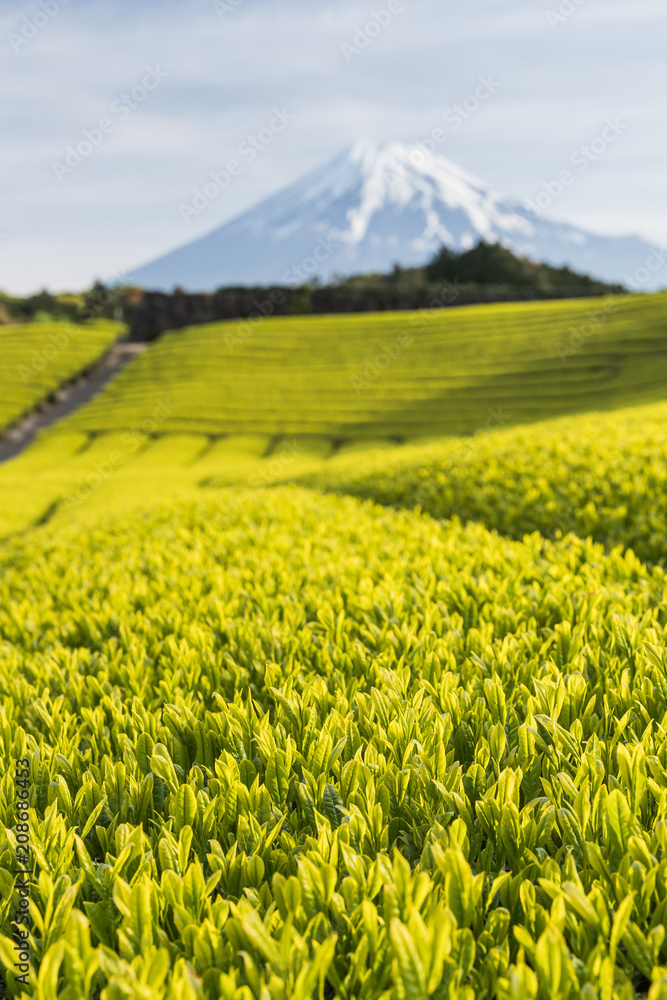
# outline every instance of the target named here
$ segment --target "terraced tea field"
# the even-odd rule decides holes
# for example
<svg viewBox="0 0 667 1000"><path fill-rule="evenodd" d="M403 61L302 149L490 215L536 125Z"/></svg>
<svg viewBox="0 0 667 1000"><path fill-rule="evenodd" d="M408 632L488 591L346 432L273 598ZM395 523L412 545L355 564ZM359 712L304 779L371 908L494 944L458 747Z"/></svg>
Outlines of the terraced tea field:
<svg viewBox="0 0 667 1000"><path fill-rule="evenodd" d="M2 752L8 768L0 814L0 860L8 920L17 854L15 795L26 786L35 866L31 959L43 982L82 983L79 996L214 997L453 997L586 996L616 982L612 996L640 995L667 960L662 932L667 896L665 845L665 573L584 542L507 542L479 527L440 526L427 517L383 510L352 499L276 490L258 493L221 519L219 503L169 506L105 528L34 533L2 551ZM0 953L6 966L14 948L5 921ZM23 786L11 767L26 758L31 781Z"/></svg>
<svg viewBox="0 0 667 1000"><path fill-rule="evenodd" d="M400 440L451 434L469 434L491 422L518 423L592 409L605 409L663 398L667 375L667 295L441 309L424 314L388 313L351 316L273 318L256 325L232 321L168 334L122 374L95 404L79 412L71 427L97 433L134 428L151 412L158 398L169 397L171 410L160 431L213 434L326 435L337 441L380 436Z"/></svg>
<svg viewBox="0 0 667 1000"><path fill-rule="evenodd" d="M446 439L426 445L365 451L363 464L353 456L342 455L299 478L305 485L375 500L380 503L424 510L434 517L478 521L516 539L534 531L553 538L570 532L600 541L608 548L618 545L630 546L640 558L654 562L667 559L667 404L661 403L604 413L594 413L489 432L483 431L472 437Z"/></svg>
<svg viewBox="0 0 667 1000"><path fill-rule="evenodd" d="M0 326L0 354L2 361L0 376L0 433L31 411L62 385L85 371L109 349L122 332L122 324L99 321L84 326L62 323L36 323L19 326Z"/></svg>
<svg viewBox="0 0 667 1000"><path fill-rule="evenodd" d="M353 485L378 447L393 448L397 442L440 441L442 432L478 435L505 428L510 437L490 438L488 449L512 447L511 426L563 412L633 403L665 395L667 372L660 369L667 354L666 295L600 300L477 307L420 315L400 314L272 319L247 330L233 322L170 334L133 362L93 401L57 427L40 444L0 471L0 537L73 509L77 515L147 503L166 495L185 499L198 490L240 483L249 487L322 472L327 488L341 471L343 488L389 502L406 502L400 488L382 492L380 475L370 487ZM454 475L428 510L482 520L519 536L527 526L553 531L552 504L547 501L540 521L540 496L528 490L535 509L530 518L501 512L504 508L471 481L472 502L457 491L455 508L444 501L454 488ZM594 310L606 317L576 350L570 343ZM539 468L543 455L541 442L525 444L524 466ZM558 513L558 525L580 531L583 521ZM385 355L391 365L371 372L368 359ZM485 467L484 480L496 478L502 480L501 464ZM467 445L444 445L444 454L467 452ZM611 429L604 445L612 458L616 432ZM577 465L576 427L568 439ZM397 463L412 462L411 453L396 453ZM596 529L594 535L607 543L609 535ZM416 485L406 476L408 494ZM252 333L238 344L240 334Z"/></svg>
<svg viewBox="0 0 667 1000"><path fill-rule="evenodd" d="M54 430L16 460L0 468L0 536L6 536L48 519L63 525L123 512L167 499L196 499L235 485L244 497L263 487L294 481L306 486L371 499L382 504L423 510L435 517L477 521L517 540L534 530L554 539L570 532L602 542L608 549L627 544L643 559L653 562L667 559L667 402L483 432L468 438L447 438L430 444L393 446L369 439L336 447L330 438L294 435L279 439L266 435L231 435L213 440L206 435L118 432L90 437L79 431Z"/></svg>
<svg viewBox="0 0 667 1000"><path fill-rule="evenodd" d="M367 353L400 329L393 315L331 321L268 321L232 352L224 347L229 325L168 336L135 361L96 399L0 468L0 755L0 960L8 995L51 1000L623 1000L667 998L667 463L664 296L626 300L574 355L557 356L581 302L452 311L427 325L371 386L356 392L352 380ZM340 409L323 390L327 383L340 388ZM445 429L469 433L420 444ZM495 422L486 412L500 405L509 413ZM19 870L35 873L27 893Z"/></svg>

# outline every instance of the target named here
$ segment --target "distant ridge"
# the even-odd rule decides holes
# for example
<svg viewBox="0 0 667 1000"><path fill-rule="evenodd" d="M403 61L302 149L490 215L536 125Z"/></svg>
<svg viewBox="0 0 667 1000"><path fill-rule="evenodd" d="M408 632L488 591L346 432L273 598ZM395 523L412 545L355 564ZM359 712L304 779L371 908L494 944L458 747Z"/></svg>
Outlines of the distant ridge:
<svg viewBox="0 0 667 1000"><path fill-rule="evenodd" d="M324 283L336 275L389 271L396 262L404 267L422 265L443 244L457 250L467 249L479 241L500 242L519 255L557 266L566 266L609 282L622 282L643 291L667 286L667 256L657 259L650 244L638 237L608 238L534 213L517 199L502 195L443 156L425 153L419 147L394 143L377 146L363 140L221 227L133 271L130 280L152 290L171 291L176 285L187 291L212 291L222 286L271 284L298 285L313 277Z"/></svg>

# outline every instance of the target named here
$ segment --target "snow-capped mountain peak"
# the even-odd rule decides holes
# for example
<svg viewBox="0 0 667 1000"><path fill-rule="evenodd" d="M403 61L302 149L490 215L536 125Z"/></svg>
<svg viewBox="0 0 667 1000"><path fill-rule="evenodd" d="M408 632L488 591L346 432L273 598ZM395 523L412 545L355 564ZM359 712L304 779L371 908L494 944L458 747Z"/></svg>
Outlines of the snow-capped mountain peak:
<svg viewBox="0 0 667 1000"><path fill-rule="evenodd" d="M388 271L396 263L405 266L420 266L444 244L456 250L468 249L480 240L503 243L516 253L559 266L566 265L607 280L624 281L644 264L652 248L639 238L613 239L594 235L567 224L539 216L516 199L504 196L445 157L426 153L421 147L392 142L380 146L363 140L220 228L134 271L132 279L150 289L170 290L176 285L192 291L208 291L225 285L298 284L313 277L323 282L335 275ZM667 283L656 275L646 288Z"/></svg>
<svg viewBox="0 0 667 1000"><path fill-rule="evenodd" d="M413 203L418 203L426 223L414 248L427 252L433 249L433 243L455 245L456 238L443 221L442 205L454 212L464 212L469 220L471 232L462 234L459 243L466 248L481 239L495 242L497 229L531 235L534 226L505 199L478 179L444 157L434 154L428 155L419 147L392 143L379 148L362 140L350 149L350 162L358 165L363 181L360 204L348 212L348 228L340 235L351 243L358 242L366 235L376 212L388 207L400 212Z"/></svg>

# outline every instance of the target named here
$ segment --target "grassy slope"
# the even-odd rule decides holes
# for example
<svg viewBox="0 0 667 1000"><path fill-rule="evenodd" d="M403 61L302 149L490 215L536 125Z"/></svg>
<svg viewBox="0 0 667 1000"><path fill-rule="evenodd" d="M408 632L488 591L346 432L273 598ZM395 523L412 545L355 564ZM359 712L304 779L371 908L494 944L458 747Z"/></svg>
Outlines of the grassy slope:
<svg viewBox="0 0 667 1000"><path fill-rule="evenodd" d="M427 477L431 512L477 518L517 536L531 529L591 531L608 544L620 537L612 524L619 503L600 495L616 481L591 473L598 444L605 456L601 466L615 462L622 436L612 416L593 417L553 431L567 436L561 447L548 429L507 430L484 441L485 429L560 412L650 399L667 391L667 373L660 370L666 345L663 296L618 299L618 308L580 351L562 360L553 357L560 338L591 309L591 303L550 303L440 311L377 379L356 394L350 380L379 346L412 328L409 314L266 321L255 329L250 340L230 353L224 341L236 324L200 328L166 337L130 366L95 400L0 470L0 535L8 535L55 515L63 525L71 518L151 503L167 496L186 498L236 482L246 490L315 472L314 484L373 496L384 503L423 503L422 480ZM443 442L424 452L393 448L399 426L405 429L400 439L425 440L440 427L478 433L460 444ZM650 481L661 482L660 408L656 408L644 447L655 452ZM653 557L661 512L655 525L640 524L632 538L644 556ZM580 516L589 499L609 510ZM504 480L503 462L516 471L514 489ZM379 463L369 450L374 445L386 449ZM546 470L524 489L533 468ZM328 397L321 390L327 379L333 388ZM548 455L563 463L556 472ZM542 489L549 477L562 479ZM449 470L450 455L460 468ZM480 481L480 490L464 480ZM580 486L570 490L569 477Z"/></svg>
<svg viewBox="0 0 667 1000"><path fill-rule="evenodd" d="M602 509L624 482L634 520L607 511L605 542L647 539L640 517L660 523L665 405L496 432L430 446L364 451L361 441L331 459L332 433L279 439L279 428L216 439L186 431L156 406L175 377L126 404L117 387L141 385L142 359L127 379L0 471L6 531L52 515L50 523L0 546L0 750L6 763L27 753L31 760L32 836L41 877L35 889L34 925L32 958L61 982L51 993L72 1000L85 962L94 996L106 985L105 999L142 995L148 1000L309 1000L313 996L389 1000L433 996L507 1000L572 996L638 997L667 975L667 841L666 663L660 651L667 644L664 570L580 539L510 541L479 525L440 524L416 510L391 511L362 500L293 488L260 488L318 469L317 484L414 506L425 480L447 515L455 503L519 536L531 516L547 531L575 520L592 490ZM12 771L8 768L0 804L0 885L9 900L14 864ZM626 354L655 348L647 313ZM90 433L108 401L120 420L96 437ZM7 912L0 909L0 965L11 952ZM378 409L374 433L386 436L385 412ZM253 431L253 407L247 405L245 430Z"/></svg>
<svg viewBox="0 0 667 1000"><path fill-rule="evenodd" d="M123 329L121 324L101 321L85 326L63 323L37 323L18 326L0 327L0 355L2 362L0 377L0 432L14 423L53 393L60 385L71 380L91 366L113 344Z"/></svg>
<svg viewBox="0 0 667 1000"><path fill-rule="evenodd" d="M87 432L135 428L159 404L170 408L162 430L193 433L323 434L338 440L374 436L405 438L474 432L491 418L504 423L518 423L594 408L609 408L662 398L667 380L667 296L608 299L614 309L570 356L560 358L574 332L585 330L589 314L602 308L603 300L510 304L441 310L426 315L403 313L270 319L255 325L226 323L194 328L165 336L134 364L128 367L97 402L81 411L71 425Z"/></svg>
<svg viewBox="0 0 667 1000"><path fill-rule="evenodd" d="M109 512L120 513L168 499L202 498L228 485L239 484L244 495L263 485L270 485L319 467L331 448L330 441L294 436L279 444L268 458L262 457L272 444L270 436L254 435L230 436L213 443L204 435L170 434L156 438L137 432L116 432L92 437L77 431L67 430L63 429L44 435L29 449L15 460L0 468L0 538L23 531L47 519L54 519L61 525L92 521Z"/></svg>
<svg viewBox="0 0 667 1000"><path fill-rule="evenodd" d="M367 451L362 465L352 456L339 456L301 478L305 484L403 507L418 507L435 517L479 521L515 539L535 530L551 538L571 531L603 542L608 548L618 544L630 546L641 558L654 561L667 559L667 404L662 403L604 413L594 413L479 434L471 438L447 439L429 445Z"/></svg>
<svg viewBox="0 0 667 1000"><path fill-rule="evenodd" d="M78 962L84 963L94 994L106 984L106 997L142 996L149 1000L344 997L390 1000L418 997L501 998L559 997L603 995L616 965L616 997L632 997L666 972L667 946L655 927L667 921L665 850L667 759L662 723L667 712L663 660L642 648L666 643L665 573L582 541L513 543L478 527L443 527L413 512L392 512L353 500L284 489L258 493L248 500L176 506L87 530L42 530L1 549L0 640L5 665L0 675L0 747L4 760L30 757L33 841L40 877L33 896L32 961L63 981L58 996L74 998ZM0 877L10 899L13 866L13 771L8 769L0 806ZM6 910L1 916L0 962L13 953Z"/></svg>

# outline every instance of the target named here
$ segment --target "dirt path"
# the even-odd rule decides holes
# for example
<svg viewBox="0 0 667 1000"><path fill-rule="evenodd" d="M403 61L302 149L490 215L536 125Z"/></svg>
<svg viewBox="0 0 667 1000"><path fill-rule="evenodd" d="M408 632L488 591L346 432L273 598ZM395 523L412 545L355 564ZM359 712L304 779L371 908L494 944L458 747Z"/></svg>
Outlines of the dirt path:
<svg viewBox="0 0 667 1000"><path fill-rule="evenodd" d="M54 401L45 401L34 411L4 433L0 438L0 463L6 462L21 453L33 440L39 431L56 423L87 402L101 391L106 385L124 366L146 348L147 344L122 342L114 345L104 358L86 373L70 383L57 390Z"/></svg>

